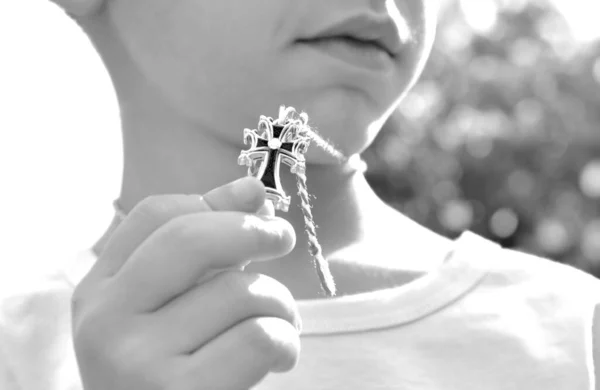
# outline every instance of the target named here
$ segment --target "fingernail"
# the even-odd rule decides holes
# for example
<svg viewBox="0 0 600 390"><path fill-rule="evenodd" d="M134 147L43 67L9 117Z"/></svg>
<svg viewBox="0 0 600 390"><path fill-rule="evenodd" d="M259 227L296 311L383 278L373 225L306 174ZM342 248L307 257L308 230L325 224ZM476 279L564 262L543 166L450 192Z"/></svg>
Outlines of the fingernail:
<svg viewBox="0 0 600 390"><path fill-rule="evenodd" d="M266 216L271 217L275 216L275 209L272 201L267 199L261 208L258 210L257 215L262 216Z"/></svg>

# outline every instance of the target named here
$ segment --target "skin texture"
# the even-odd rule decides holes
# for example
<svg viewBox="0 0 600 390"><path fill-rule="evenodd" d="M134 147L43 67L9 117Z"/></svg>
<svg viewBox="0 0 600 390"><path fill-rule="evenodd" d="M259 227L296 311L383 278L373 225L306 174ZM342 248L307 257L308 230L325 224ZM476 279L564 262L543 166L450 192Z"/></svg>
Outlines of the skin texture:
<svg viewBox="0 0 600 390"><path fill-rule="evenodd" d="M259 114L275 116L281 103L307 112L322 134L349 155L365 150L420 73L429 52L435 29L435 0L252 0L175 0L56 0L81 26L99 52L111 76L120 105L125 156L120 205L129 215L109 239L95 246L99 259L76 289L73 299L73 334L78 363L85 389L194 389L201 383L205 388L248 389L270 373L292 369L300 356L299 320L295 299L320 298L318 283L305 245L296 245L298 232L303 230L303 216L295 207L282 219L264 204L264 187L255 179L225 186L246 173L235 164L242 145L242 128L256 126ZM308 153L309 192L314 195L313 210L319 225L319 239L332 266L341 296L401 284L442 261L449 250L449 241L422 227L385 205L369 186L363 174L340 164L314 147ZM399 31L407 26L412 36L387 73L354 67L320 54L295 42L356 14L393 19ZM394 265L388 272L373 272L373 260ZM293 195L294 177L282 177L284 188Z"/></svg>
<svg viewBox="0 0 600 390"><path fill-rule="evenodd" d="M205 193L245 174L235 162L243 145L242 128L256 126L260 114L275 116L282 103L308 112L311 123L347 155L358 153L367 147L420 73L430 50L435 31L436 1L345 0L327 1L260 0L249 2L238 0L211 1L115 0L103 2L88 0L90 12L75 16L98 50L113 80L120 104L125 157L120 205L127 213L146 197L158 194ZM446 239L420 226L384 204L373 191L362 174L338 163L317 147L311 146L308 153L308 188L313 197L313 213L319 226L318 235L327 258L344 260L375 248L380 251L372 257L388 263L390 252L397 259L409 259L403 265L413 271L427 269L445 257L449 244ZM297 43L298 39L309 37L345 19L362 14L378 19L392 18L399 32L408 29L412 36L387 72L376 72L333 59ZM249 266L251 270L271 276L285 284L297 298L318 297L319 287L304 243L299 245L281 262ZM299 234L304 231L304 217L296 206L285 217ZM346 294L362 289L360 272L344 279L340 270L337 279L347 281ZM294 204L298 204L293 175L283 174L282 184ZM400 250L396 244L398 237L410 237ZM422 241L432 242L423 252Z"/></svg>
<svg viewBox="0 0 600 390"><path fill-rule="evenodd" d="M200 383L209 388L249 388L270 372L292 369L300 351L297 329L299 322L293 298L314 298L318 288L305 248L294 248L297 233L304 227L301 213L291 210L285 221L272 217L272 211L266 211L269 221L248 217L262 208L261 188L256 186L236 195L222 184L244 175L234 163L242 146L241 129L255 126L260 114L275 116L281 103L307 112L319 131L348 156L366 149L420 74L431 47L435 30L436 0L173 0L54 0L80 24L98 50L112 78L118 97L122 116L125 162L120 204L131 215L108 243L98 245L99 261L77 289L73 302L75 346L86 389L193 389ZM364 273L364 256L357 262L344 262L369 252L372 258L395 261L394 270L387 272L394 285L407 280L404 270L423 271L446 256L449 241L425 229L382 203L369 187L363 175L336 165L326 154L312 147L308 154L309 190L316 197L313 205L326 258L341 261L331 263L342 295L381 288L385 283ZM354 14L393 18L399 28L408 27L412 37L388 74L364 71L322 57L295 42ZM167 271L175 279L190 275L202 282L184 292L179 284L159 282ZM204 203L169 194L207 194L210 201ZM226 313L219 312L215 301L232 302ZM283 178L284 188L293 193L294 179ZM214 244L226 242L245 242L244 246ZM122 297L131 295L130 306L123 305ZM173 324L189 324L189 328L173 329ZM191 313L201 313L199 317L185 317ZM213 271L229 269L221 275Z"/></svg>
<svg viewBox="0 0 600 390"><path fill-rule="evenodd" d="M267 276L240 271L247 263L277 259L290 251L295 241L293 229L287 221L273 216L272 210L260 210L265 201L264 186L254 178L245 179L213 190L201 197L194 195L172 195L148 197L138 204L109 241L94 266L75 290L72 302L74 347L85 390L120 389L195 389L200 384L205 388L241 389L250 388L270 372L287 371L295 366L300 352L299 330L302 324L293 297L283 285ZM228 245L231 239L241 245Z"/></svg>
<svg viewBox="0 0 600 390"><path fill-rule="evenodd" d="M116 1L107 2L104 16L111 27L113 48L116 42L145 80L149 80L168 105L204 131L208 131L239 148L241 144L239 129L256 122L258 113L276 113L282 102L310 113L311 118L334 143L349 154L361 151L370 143L392 108L420 72L434 35L434 9L432 0L410 1L320 1L266 0L250 1L231 0L215 1L182 0L167 2L160 0ZM298 38L312 36L322 28L352 15L366 13L375 16L394 15L398 26L408 25L414 39L395 62L395 69L387 75L341 66L296 43ZM229 118L227 129L223 125L223 118ZM377 125L370 132L366 131L375 121ZM113 66L112 73L120 71Z"/></svg>

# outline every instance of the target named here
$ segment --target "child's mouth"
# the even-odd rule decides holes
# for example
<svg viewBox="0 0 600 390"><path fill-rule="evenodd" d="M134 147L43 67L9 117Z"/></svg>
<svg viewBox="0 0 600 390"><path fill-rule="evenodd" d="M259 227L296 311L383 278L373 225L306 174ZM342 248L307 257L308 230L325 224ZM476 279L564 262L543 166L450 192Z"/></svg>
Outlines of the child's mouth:
<svg viewBox="0 0 600 390"><path fill-rule="evenodd" d="M369 69L379 71L389 70L393 66L394 58L389 52L374 41L365 41L347 36L336 36L334 37L318 38L298 41L299 44L305 45L350 64Z"/></svg>

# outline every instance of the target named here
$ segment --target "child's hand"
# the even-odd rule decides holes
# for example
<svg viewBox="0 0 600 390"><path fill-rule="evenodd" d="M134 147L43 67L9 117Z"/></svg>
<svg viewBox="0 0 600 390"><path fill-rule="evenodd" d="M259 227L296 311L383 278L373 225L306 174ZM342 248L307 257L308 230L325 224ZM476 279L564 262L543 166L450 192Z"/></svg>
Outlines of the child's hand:
<svg viewBox="0 0 600 390"><path fill-rule="evenodd" d="M269 277L242 272L240 268L252 261L267 261L288 254L296 243L292 225L280 218L255 214L265 202L264 187L257 179L247 178L214 190L202 197L173 195L152 197L140 202L115 231L93 269L76 289L73 300L73 327L75 350L85 390L208 389L249 389L269 373L291 370L297 361L300 348L299 335L300 319L294 299L284 286Z"/></svg>

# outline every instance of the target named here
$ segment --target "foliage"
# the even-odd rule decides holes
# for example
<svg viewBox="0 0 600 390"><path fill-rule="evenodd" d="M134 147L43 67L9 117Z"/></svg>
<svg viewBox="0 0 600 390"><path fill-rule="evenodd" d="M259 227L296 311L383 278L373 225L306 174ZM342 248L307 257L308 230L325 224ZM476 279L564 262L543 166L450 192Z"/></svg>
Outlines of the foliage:
<svg viewBox="0 0 600 390"><path fill-rule="evenodd" d="M468 229L505 245L570 264L600 276L600 84L600 42L581 44L571 39L564 21L556 10L546 3L522 2L522 8L498 7L495 24L485 31L476 30L466 22L464 9L457 2L450 5L441 18L437 41L424 75L364 157L369 165L368 179L383 198L414 219L446 236L456 236L462 231Z"/></svg>

